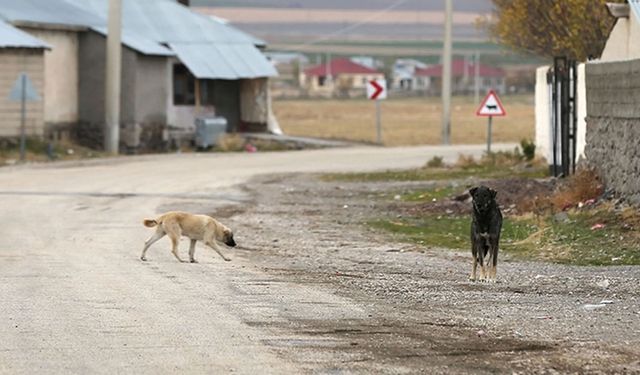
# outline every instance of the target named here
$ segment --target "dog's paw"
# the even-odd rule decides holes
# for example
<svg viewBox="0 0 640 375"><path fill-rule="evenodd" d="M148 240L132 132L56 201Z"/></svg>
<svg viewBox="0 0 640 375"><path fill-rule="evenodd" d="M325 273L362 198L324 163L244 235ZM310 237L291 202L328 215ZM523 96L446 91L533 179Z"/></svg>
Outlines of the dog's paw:
<svg viewBox="0 0 640 375"><path fill-rule="evenodd" d="M192 260L191 258L190 263L199 263L197 260L193 259Z"/></svg>
<svg viewBox="0 0 640 375"><path fill-rule="evenodd" d="M145 257L140 257L140 260L143 261L147 261L147 258Z"/></svg>

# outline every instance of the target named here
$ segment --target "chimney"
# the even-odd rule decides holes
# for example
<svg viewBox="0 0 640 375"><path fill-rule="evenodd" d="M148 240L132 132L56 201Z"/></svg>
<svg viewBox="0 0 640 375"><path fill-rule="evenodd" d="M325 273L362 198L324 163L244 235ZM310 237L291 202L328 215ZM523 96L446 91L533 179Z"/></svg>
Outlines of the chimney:
<svg viewBox="0 0 640 375"><path fill-rule="evenodd" d="M191 6L190 5L190 0L178 0L179 3L187 7Z"/></svg>

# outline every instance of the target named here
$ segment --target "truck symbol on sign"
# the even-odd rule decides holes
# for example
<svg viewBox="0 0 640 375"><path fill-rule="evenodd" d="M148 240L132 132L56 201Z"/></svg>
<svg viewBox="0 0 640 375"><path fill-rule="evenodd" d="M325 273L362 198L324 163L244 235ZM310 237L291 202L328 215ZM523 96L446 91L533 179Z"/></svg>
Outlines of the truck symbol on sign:
<svg viewBox="0 0 640 375"><path fill-rule="evenodd" d="M497 106L498 105L486 105L486 108L490 110L496 110L498 109Z"/></svg>

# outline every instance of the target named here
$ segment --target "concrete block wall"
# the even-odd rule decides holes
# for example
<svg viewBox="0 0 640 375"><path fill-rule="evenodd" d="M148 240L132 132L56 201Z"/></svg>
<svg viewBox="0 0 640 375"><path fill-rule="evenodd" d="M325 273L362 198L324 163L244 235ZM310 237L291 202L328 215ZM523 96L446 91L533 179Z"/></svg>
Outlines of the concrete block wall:
<svg viewBox="0 0 640 375"><path fill-rule="evenodd" d="M615 191L635 204L640 204L640 60L628 60L628 61L586 64L587 110L586 157L588 165L595 167L602 176L607 187Z"/></svg>

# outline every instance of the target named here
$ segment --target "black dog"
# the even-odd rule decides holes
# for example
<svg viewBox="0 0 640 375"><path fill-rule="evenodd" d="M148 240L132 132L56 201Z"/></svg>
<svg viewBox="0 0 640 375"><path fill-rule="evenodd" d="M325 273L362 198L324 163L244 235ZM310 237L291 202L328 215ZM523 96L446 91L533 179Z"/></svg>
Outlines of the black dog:
<svg viewBox="0 0 640 375"><path fill-rule="evenodd" d="M487 280L495 282L497 267L499 242L503 218L495 198L498 192L485 186L478 186L469 190L473 200L473 214L471 226L471 237L473 261L473 268L470 276L470 280L476 280L476 268L479 263L481 270L479 281L483 281ZM490 268L485 271L485 257L487 260L486 264Z"/></svg>

